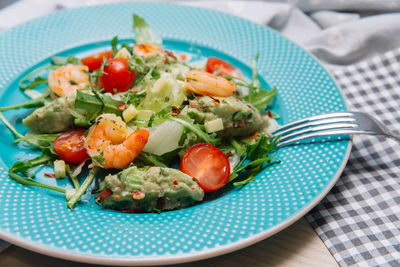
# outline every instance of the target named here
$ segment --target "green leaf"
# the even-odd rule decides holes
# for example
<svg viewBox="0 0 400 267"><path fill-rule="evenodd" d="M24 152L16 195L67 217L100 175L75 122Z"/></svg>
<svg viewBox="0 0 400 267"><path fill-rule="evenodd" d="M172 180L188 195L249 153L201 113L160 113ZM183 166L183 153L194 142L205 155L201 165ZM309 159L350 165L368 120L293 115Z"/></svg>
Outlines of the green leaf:
<svg viewBox="0 0 400 267"><path fill-rule="evenodd" d="M258 90L260 89L261 85L258 78L257 69L257 62L259 55L259 53L257 53L254 57L252 64L252 84L255 89Z"/></svg>
<svg viewBox="0 0 400 267"><path fill-rule="evenodd" d="M114 36L111 42L112 52L113 50L112 55L113 56L117 53L117 49L118 37L116 36Z"/></svg>
<svg viewBox="0 0 400 267"><path fill-rule="evenodd" d="M98 114L102 111L103 107L103 103L94 95L89 94L85 93L81 90L77 90L77 93L74 106L77 108L86 110L88 113L93 114Z"/></svg>
<svg viewBox="0 0 400 267"><path fill-rule="evenodd" d="M70 56L67 57L53 56L51 59L52 64L60 66L66 65L68 64L81 65L81 60L75 57L70 55Z"/></svg>
<svg viewBox="0 0 400 267"><path fill-rule="evenodd" d="M95 167L91 169L88 175L85 179L81 186L76 191L76 192L71 198L68 202L67 205L68 208L73 209L78 201L80 200L82 195L86 192L89 186L93 181L95 177L100 169L101 168Z"/></svg>
<svg viewBox="0 0 400 267"><path fill-rule="evenodd" d="M147 43L152 44L157 46L161 46L162 44L162 40L158 37L156 35L150 26L146 23L144 19L139 16L135 14L133 16L133 28L136 33L134 39L136 43Z"/></svg>
<svg viewBox="0 0 400 267"><path fill-rule="evenodd" d="M273 99L276 95L276 88L274 87L273 89L269 91L265 90L261 90L256 92L251 93L243 98L245 100L251 104L256 108L260 110L264 110L272 101Z"/></svg>
<svg viewBox="0 0 400 267"><path fill-rule="evenodd" d="M160 167L165 167L163 168L169 167L164 163L163 163L159 157L159 156L146 152L144 152L142 151L137 158L138 160L146 165L154 165Z"/></svg>
<svg viewBox="0 0 400 267"><path fill-rule="evenodd" d="M47 153L42 153L41 155L35 158L29 160L19 161L15 162L11 167L8 172L10 177L15 181L21 184L31 186L35 186L44 188L59 192L65 194L65 189L60 188L53 186L37 182L31 178L25 176L33 177L34 173L30 170L35 167L42 165L51 160L54 159L54 156ZM23 176L19 175L20 172Z"/></svg>
<svg viewBox="0 0 400 267"><path fill-rule="evenodd" d="M104 73L104 68L109 65L108 58L107 60L106 56L103 56L103 61L100 69L99 74L98 76L100 77L104 75L108 75L105 71Z"/></svg>
<svg viewBox="0 0 400 267"><path fill-rule="evenodd" d="M29 100L23 103L18 104L5 107L0 107L0 111L11 110L11 109L30 108L34 108L41 107L45 105L45 100L49 98L50 95L49 90L45 90L40 97L38 97L34 99Z"/></svg>
<svg viewBox="0 0 400 267"><path fill-rule="evenodd" d="M103 158L104 153L102 150L101 153L98 155L91 157L92 161L98 165L102 167L105 163L106 161L104 157Z"/></svg>
<svg viewBox="0 0 400 267"><path fill-rule="evenodd" d="M262 134L256 143L249 145L247 151L248 158L252 160L254 160L268 156L276 147L278 143L278 138L272 139L271 141L263 134Z"/></svg>
<svg viewBox="0 0 400 267"><path fill-rule="evenodd" d="M22 141L33 140L35 140L39 142L52 143L54 142L55 138L59 136L61 134L41 134L39 135L32 135L24 136L14 140L15 145L16 144ZM38 145L40 145L39 143Z"/></svg>
<svg viewBox="0 0 400 267"><path fill-rule="evenodd" d="M26 89L33 89L31 88L25 88L30 85L29 84L25 86L24 87L24 82L30 78L32 76L37 73L41 71L57 68L59 66L52 65L48 65L50 66L45 66L37 68L29 73L20 80L19 84L18 84L20 89L24 91Z"/></svg>
<svg viewBox="0 0 400 267"><path fill-rule="evenodd" d="M33 89L38 86L43 84L47 84L48 83L48 79L43 77L38 76L36 77L35 78L35 79L25 86L20 87L21 90Z"/></svg>
<svg viewBox="0 0 400 267"><path fill-rule="evenodd" d="M216 145L222 141L214 135L210 135L204 131L200 128L201 125L194 124L178 118L172 117L168 118L171 120L179 123L186 128L197 135L198 137L199 138L205 142L214 145Z"/></svg>

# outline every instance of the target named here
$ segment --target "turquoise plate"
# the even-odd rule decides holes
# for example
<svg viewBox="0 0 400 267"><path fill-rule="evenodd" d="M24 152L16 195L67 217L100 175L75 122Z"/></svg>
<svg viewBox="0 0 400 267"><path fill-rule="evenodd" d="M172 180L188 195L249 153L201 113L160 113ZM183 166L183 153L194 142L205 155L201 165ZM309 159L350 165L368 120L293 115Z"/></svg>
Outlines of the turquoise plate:
<svg viewBox="0 0 400 267"><path fill-rule="evenodd" d="M277 156L283 162L259 174L255 181L240 190L236 189L221 197L186 209L156 214L126 214L99 208L88 195L73 211L68 210L63 196L40 189L20 185L8 178L7 169L17 160L32 157L38 153L22 145L14 146L11 136L4 126L0 126L0 237L17 245L45 254L70 260L101 264L130 265L166 264L198 260L234 251L264 239L285 228L304 215L324 197L337 180L345 165L352 145L348 139L288 147L279 150ZM74 54L81 56L109 48L109 41L117 34L121 40L132 41L132 14L136 13L145 18L165 41L167 49L190 53L197 57L217 56L230 61L242 69L246 76L250 75L251 62L255 54L259 53L259 74L265 86L276 86L279 93L273 110L281 115L280 124L317 114L346 110L346 105L338 87L325 69L311 56L298 46L272 30L237 17L209 10L170 4L150 3L128 3L73 9L55 13L18 26L0 34L0 107L26 100L17 87L20 78L32 69L49 63L50 56ZM28 110L4 111L5 116L22 132L26 131L20 120L30 112ZM42 177L44 170L39 171L36 179L61 186L70 187L67 182Z"/></svg>

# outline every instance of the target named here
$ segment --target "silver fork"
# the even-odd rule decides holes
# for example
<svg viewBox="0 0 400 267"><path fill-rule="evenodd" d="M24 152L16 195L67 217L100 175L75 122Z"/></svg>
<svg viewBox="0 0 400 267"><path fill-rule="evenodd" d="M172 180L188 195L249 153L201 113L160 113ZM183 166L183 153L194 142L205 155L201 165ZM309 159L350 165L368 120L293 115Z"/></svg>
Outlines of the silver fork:
<svg viewBox="0 0 400 267"><path fill-rule="evenodd" d="M396 140L400 142L400 137L391 132L385 125L373 117L367 114L358 112L335 112L311 117L293 122L282 126L273 132L273 137L281 136L278 143L278 147L284 146L292 143L311 138L325 136L330 136L348 134L363 134L379 136L385 136Z"/></svg>

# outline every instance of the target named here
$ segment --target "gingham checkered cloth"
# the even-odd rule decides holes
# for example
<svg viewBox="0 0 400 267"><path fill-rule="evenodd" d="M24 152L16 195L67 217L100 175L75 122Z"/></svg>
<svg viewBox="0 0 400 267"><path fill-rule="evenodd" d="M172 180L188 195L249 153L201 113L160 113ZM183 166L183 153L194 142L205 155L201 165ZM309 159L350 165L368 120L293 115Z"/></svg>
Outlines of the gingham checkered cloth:
<svg viewBox="0 0 400 267"><path fill-rule="evenodd" d="M308 214L307 218L333 255L341 266L355 265L360 266L400 266L400 144L389 139L366 136L354 136L354 143L348 164L336 185L324 200ZM400 47L383 55L336 71L332 73L341 88L349 106L349 110L365 112L375 116L392 130L399 133L400 127Z"/></svg>

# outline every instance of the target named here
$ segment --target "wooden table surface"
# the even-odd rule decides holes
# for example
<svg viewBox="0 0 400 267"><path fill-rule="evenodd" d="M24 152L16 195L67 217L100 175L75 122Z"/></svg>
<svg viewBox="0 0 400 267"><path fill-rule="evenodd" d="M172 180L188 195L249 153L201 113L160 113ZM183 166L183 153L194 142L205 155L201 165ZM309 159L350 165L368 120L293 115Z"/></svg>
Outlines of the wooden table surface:
<svg viewBox="0 0 400 267"><path fill-rule="evenodd" d="M227 266L231 267L240 266L250 266L254 267L261 266L316 266L320 267L327 266L338 266L334 259L318 236L309 225L303 217L301 220L279 233L265 240L246 248L218 257L196 262L175 265L181 267L202 267ZM73 262L46 256L20 248L21 247L12 246L0 253L0 266L25 267L39 266L42 267L89 267L94 265Z"/></svg>

